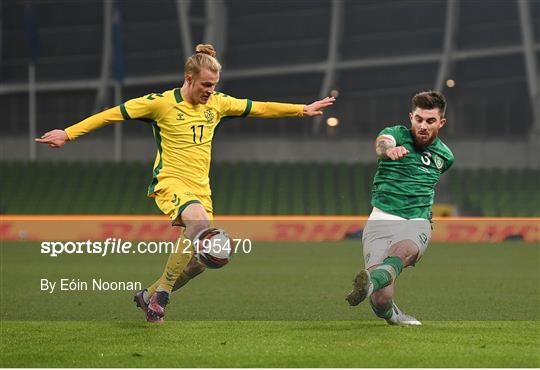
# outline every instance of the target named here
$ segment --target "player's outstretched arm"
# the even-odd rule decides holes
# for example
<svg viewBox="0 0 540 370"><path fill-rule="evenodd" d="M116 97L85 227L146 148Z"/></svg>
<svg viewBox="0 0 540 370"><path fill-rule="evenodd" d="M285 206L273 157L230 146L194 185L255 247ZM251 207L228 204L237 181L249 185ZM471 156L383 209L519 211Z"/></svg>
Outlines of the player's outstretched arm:
<svg viewBox="0 0 540 370"><path fill-rule="evenodd" d="M272 102L267 102L253 101L248 104L250 117L271 118L277 118L293 116L306 116L310 117L322 115L324 109L334 104L335 98L331 97L328 97L307 105ZM236 104L233 110L229 112L225 112L225 115L238 116L245 108L245 101L240 100L236 100L237 102L241 102L241 104Z"/></svg>
<svg viewBox="0 0 540 370"><path fill-rule="evenodd" d="M401 146L396 146L395 140L391 137L385 136L379 136L376 141L375 150L378 158L381 159L399 160L405 157L409 152L405 147Z"/></svg>
<svg viewBox="0 0 540 370"><path fill-rule="evenodd" d="M59 148L65 145L69 140L67 133L64 130L56 129L46 133L39 138L34 138L35 142L46 144L52 148Z"/></svg>
<svg viewBox="0 0 540 370"><path fill-rule="evenodd" d="M322 115L324 109L334 104L335 98L333 97L327 97L323 99L304 106L304 108L303 115L311 117L316 116Z"/></svg>
<svg viewBox="0 0 540 370"><path fill-rule="evenodd" d="M69 141L75 140L79 137L106 125L110 123L121 122L131 117L126 117L123 115L121 106L117 106L93 115L80 122L68 127L64 130L58 129L53 130L46 133L39 138L34 139L36 142L46 144L52 148L59 148L65 145Z"/></svg>

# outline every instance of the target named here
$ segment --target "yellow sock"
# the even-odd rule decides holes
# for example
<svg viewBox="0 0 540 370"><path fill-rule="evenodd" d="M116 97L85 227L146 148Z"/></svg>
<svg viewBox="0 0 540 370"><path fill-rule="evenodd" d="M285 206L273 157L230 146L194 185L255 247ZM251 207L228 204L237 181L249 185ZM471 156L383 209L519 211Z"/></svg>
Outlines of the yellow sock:
<svg viewBox="0 0 540 370"><path fill-rule="evenodd" d="M192 258L184 270L180 275L175 283L173 287L173 292L181 288L194 278L204 272L206 268L194 257Z"/></svg>
<svg viewBox="0 0 540 370"><path fill-rule="evenodd" d="M173 292L176 291L188 283L192 278L192 277L185 273L187 272L183 271L178 278L175 283L172 290Z"/></svg>
<svg viewBox="0 0 540 370"><path fill-rule="evenodd" d="M159 288L170 293L172 292L175 283L182 274L194 254L194 250L192 246L188 249L185 248L183 243L181 243L182 237L178 240L178 247L176 253L174 251L170 254L163 273L161 277L153 284L148 289L148 296L151 297L156 291Z"/></svg>

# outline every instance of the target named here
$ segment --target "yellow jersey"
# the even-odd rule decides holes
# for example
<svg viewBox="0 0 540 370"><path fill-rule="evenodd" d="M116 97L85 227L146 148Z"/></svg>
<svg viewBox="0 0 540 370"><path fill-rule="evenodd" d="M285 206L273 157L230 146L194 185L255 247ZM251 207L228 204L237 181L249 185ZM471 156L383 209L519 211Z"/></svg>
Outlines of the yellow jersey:
<svg viewBox="0 0 540 370"><path fill-rule="evenodd" d="M92 116L65 129L69 139L73 140L91 131L110 123L133 119L143 120L151 124L157 147L157 152L153 169L153 179L148 189L148 196L152 196L161 188L159 183L168 178L173 178L179 180L196 195L210 195L209 175L212 141L216 127L223 119L246 116L268 118L291 116L302 116L304 105L253 101L246 99L237 99L215 91L206 104L193 105L185 101L182 97L180 88L160 93L153 93L127 101L120 105Z"/></svg>

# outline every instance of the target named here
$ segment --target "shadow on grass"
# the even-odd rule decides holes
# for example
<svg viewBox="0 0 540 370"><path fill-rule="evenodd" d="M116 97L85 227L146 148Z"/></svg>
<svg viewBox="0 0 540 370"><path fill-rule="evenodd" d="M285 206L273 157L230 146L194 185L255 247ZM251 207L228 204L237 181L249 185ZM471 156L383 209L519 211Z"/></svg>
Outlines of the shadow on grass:
<svg viewBox="0 0 540 370"><path fill-rule="evenodd" d="M164 324L160 324L152 323L144 321L120 321L116 322L110 322L111 326L118 329L127 330L142 330L146 331L153 330L157 330L167 326Z"/></svg>

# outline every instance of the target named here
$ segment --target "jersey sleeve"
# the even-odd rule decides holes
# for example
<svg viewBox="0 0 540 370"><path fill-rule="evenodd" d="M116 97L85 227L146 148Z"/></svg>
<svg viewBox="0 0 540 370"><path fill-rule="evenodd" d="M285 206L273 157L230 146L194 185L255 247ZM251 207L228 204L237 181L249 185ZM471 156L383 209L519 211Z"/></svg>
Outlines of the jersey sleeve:
<svg viewBox="0 0 540 370"><path fill-rule="evenodd" d="M68 136L69 140L73 140L94 130L114 122L119 122L125 120L121 112L120 106L117 106L104 111L91 116L73 125L68 127L64 130Z"/></svg>
<svg viewBox="0 0 540 370"><path fill-rule="evenodd" d="M290 104L286 103L266 102L261 102L253 101L251 112L249 114L250 117L273 118L286 117L290 117L294 116L301 117L303 116L304 104Z"/></svg>
<svg viewBox="0 0 540 370"><path fill-rule="evenodd" d="M387 127L380 132L377 136L377 138L381 137L388 137L393 139L395 143L395 146L399 146L403 144L403 129L408 130L403 126L398 126Z"/></svg>
<svg viewBox="0 0 540 370"><path fill-rule="evenodd" d="M152 93L145 96L129 100L119 106L124 119L126 120L135 119L144 119L157 120L164 107L165 104L170 97L170 91L165 93Z"/></svg>
<svg viewBox="0 0 540 370"><path fill-rule="evenodd" d="M223 117L246 117L250 113L252 106L252 101L248 99L238 99L215 91L213 98L216 100L218 109Z"/></svg>
<svg viewBox="0 0 540 370"><path fill-rule="evenodd" d="M445 162L445 165L442 171L443 174L445 172L453 165L454 161L454 157L453 153L449 150L448 151L448 157Z"/></svg>
<svg viewBox="0 0 540 370"><path fill-rule="evenodd" d="M120 122L133 119L142 119L140 118L155 120L157 119L163 104L163 94L150 94L142 97L129 100L117 106L91 116L65 129L69 139L73 140L94 130L114 122Z"/></svg>
<svg viewBox="0 0 540 370"><path fill-rule="evenodd" d="M252 101L248 99L239 99L217 93L220 109L223 116L235 117L249 117L272 118L295 116L303 117L304 104L292 104L284 103L266 102Z"/></svg>

